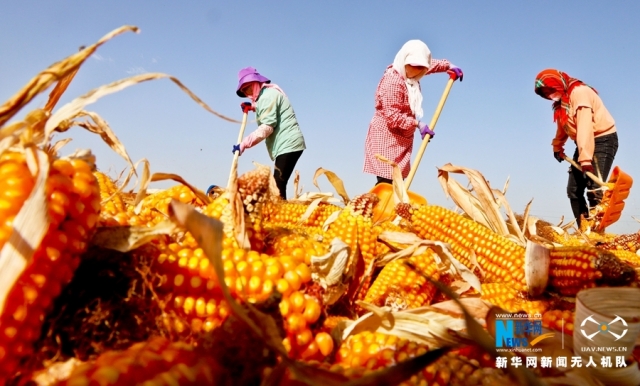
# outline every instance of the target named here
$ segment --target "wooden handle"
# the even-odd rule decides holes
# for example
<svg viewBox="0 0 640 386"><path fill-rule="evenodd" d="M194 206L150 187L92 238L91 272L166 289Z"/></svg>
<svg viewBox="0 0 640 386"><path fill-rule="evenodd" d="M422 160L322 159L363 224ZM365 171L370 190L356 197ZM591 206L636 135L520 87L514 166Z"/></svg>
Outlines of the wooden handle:
<svg viewBox="0 0 640 386"><path fill-rule="evenodd" d="M227 188L229 188L234 178L237 173L237 166L240 153L239 151L235 151L233 160L228 181ZM247 121L248 112L244 112L241 126L236 144L240 144L242 142Z"/></svg>
<svg viewBox="0 0 640 386"><path fill-rule="evenodd" d="M602 180L592 173L590 172L586 172L586 175L589 177L600 186L604 186L605 184ZM564 159L572 165L572 166L582 172L582 168L572 159L565 155Z"/></svg>
<svg viewBox="0 0 640 386"><path fill-rule="evenodd" d="M405 186L406 190L409 190L410 185L417 170L422 157L426 149L431 137L428 133L422 141L421 146L415 159L410 170L410 172L405 182ZM450 78L447 83L438 105L430 123L429 128L434 131L437 121L445 103L451 88L454 82L454 78Z"/></svg>

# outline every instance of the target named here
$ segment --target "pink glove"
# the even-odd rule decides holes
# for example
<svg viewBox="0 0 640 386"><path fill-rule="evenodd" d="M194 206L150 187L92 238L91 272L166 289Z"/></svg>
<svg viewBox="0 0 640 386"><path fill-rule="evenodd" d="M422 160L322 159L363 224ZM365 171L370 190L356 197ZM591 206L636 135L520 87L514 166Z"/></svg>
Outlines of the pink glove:
<svg viewBox="0 0 640 386"><path fill-rule="evenodd" d="M434 133L432 130L430 130L427 124L419 121L418 126L421 136L421 138L424 140L425 137L428 133L432 139L435 135L435 131Z"/></svg>

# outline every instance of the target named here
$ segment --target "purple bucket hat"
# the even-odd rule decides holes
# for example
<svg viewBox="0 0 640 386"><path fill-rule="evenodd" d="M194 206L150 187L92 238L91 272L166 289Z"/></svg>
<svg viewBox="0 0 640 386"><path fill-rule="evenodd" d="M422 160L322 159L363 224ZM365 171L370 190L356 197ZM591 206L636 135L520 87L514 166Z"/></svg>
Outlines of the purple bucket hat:
<svg viewBox="0 0 640 386"><path fill-rule="evenodd" d="M255 68L251 67L247 67L240 70L238 74L239 81L236 93L241 97L247 97L241 90L243 85L249 82L255 81L263 83L270 83L271 81L267 78L259 74Z"/></svg>

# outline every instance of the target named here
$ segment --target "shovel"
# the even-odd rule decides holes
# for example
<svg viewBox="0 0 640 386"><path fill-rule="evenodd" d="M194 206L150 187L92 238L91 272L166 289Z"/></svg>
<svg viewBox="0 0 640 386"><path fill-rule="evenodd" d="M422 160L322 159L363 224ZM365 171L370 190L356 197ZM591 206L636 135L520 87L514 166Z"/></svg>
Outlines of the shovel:
<svg viewBox="0 0 640 386"><path fill-rule="evenodd" d="M608 199L609 202L595 231L603 231L608 226L616 222L620 217L625 205L624 201L628 196L633 182L633 178L616 166L613 170L607 184L589 171L585 174L600 186L608 186L609 190L604 191L603 200ZM564 159L568 162L575 168L582 171L581 167L572 159L565 155Z"/></svg>
<svg viewBox="0 0 640 386"><path fill-rule="evenodd" d="M374 223L395 217L395 202L393 196L394 194L392 185L387 183L380 183L373 187L369 192L375 194L380 200L377 205L373 208L373 215L372 219ZM405 188L408 192L409 202L416 205L422 205L427 203L427 199L418 194L408 190L431 137L428 133L423 140L415 160L412 165L410 172L405 182ZM454 81L456 75L451 75L447 83L433 117L429 125L430 130L434 130L438 119Z"/></svg>
<svg viewBox="0 0 640 386"><path fill-rule="evenodd" d="M237 174L237 166L240 152L235 150L228 182L227 189L230 189L230 187ZM247 121L248 112L244 112L240 130L239 133L238 139L236 143L239 144L242 142Z"/></svg>

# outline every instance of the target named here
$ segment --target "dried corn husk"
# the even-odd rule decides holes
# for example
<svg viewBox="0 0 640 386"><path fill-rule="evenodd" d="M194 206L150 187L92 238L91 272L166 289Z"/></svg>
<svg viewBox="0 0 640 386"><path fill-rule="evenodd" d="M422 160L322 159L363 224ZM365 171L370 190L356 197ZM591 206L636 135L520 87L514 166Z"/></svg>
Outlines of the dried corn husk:
<svg viewBox="0 0 640 386"><path fill-rule="evenodd" d="M409 246L397 252L388 254L374 260L374 264L380 266L386 265L392 261L419 255L425 253L428 248L435 252L435 258L441 272L449 274L468 283L481 294L481 284L479 279L470 269L460 262L451 254L449 245L438 241L424 240L412 233L384 231L378 236L381 240L393 243L404 244ZM372 272L372 267L368 267L368 271Z"/></svg>
<svg viewBox="0 0 640 386"><path fill-rule="evenodd" d="M317 181L318 177L324 174L327 178L336 191L342 198L344 204L348 203L350 200L345 188L343 182L334 172L327 170L323 168L318 168L315 173L313 179L313 183L320 191L320 188Z"/></svg>

